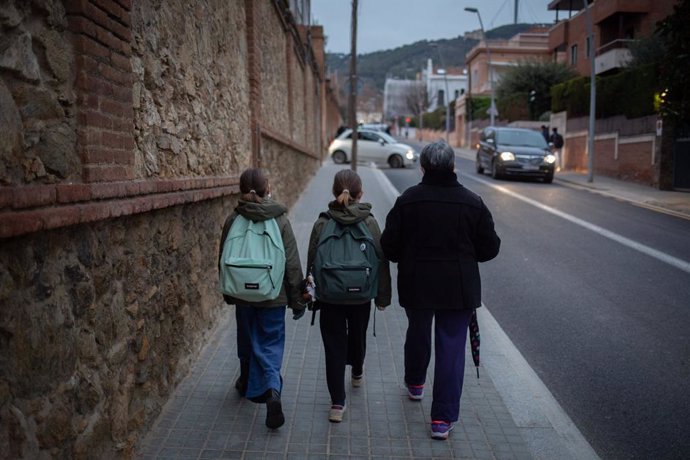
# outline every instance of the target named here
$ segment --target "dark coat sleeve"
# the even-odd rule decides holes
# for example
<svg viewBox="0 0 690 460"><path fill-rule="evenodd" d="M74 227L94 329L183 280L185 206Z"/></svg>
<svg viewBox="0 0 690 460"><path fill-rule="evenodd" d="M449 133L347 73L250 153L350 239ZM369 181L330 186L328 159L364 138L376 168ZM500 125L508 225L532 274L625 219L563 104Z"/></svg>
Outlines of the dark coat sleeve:
<svg viewBox="0 0 690 460"><path fill-rule="evenodd" d="M307 261L306 272L307 274L311 271L313 266L317 248L318 242L324 227L328 220L327 218L323 217L319 217L313 226L309 241Z"/></svg>
<svg viewBox="0 0 690 460"><path fill-rule="evenodd" d="M401 231L399 205L399 197L386 218L386 224L380 240L381 247L384 254L387 259L392 262L398 263L402 257L401 238L400 229Z"/></svg>
<svg viewBox="0 0 690 460"><path fill-rule="evenodd" d="M390 305L391 301L391 286L390 265L388 260L383 252L380 241L381 241L381 232L377 221L373 216L369 216L365 221L367 227L374 239L376 252L379 259L378 286L377 297L374 299L375 305L384 307Z"/></svg>
<svg viewBox="0 0 690 460"><path fill-rule="evenodd" d="M496 257L499 252L501 241L496 232L495 231L493 219L489 210L482 201L482 211L478 225L475 241L475 253L478 262L486 262Z"/></svg>
<svg viewBox="0 0 690 460"><path fill-rule="evenodd" d="M284 279L284 286L287 297L287 301L288 307L294 310L300 310L304 309L304 305L300 303L301 297L300 285L304 278L296 240L290 223L286 216L282 215L278 219L280 223L281 236L283 240L286 258L286 267Z"/></svg>
<svg viewBox="0 0 690 460"><path fill-rule="evenodd" d="M226 220L223 226L221 237L219 245L218 258L217 266L219 273L219 280L221 275L220 268L220 264L222 256L224 244L226 238L234 221L237 216L237 212L233 212ZM229 296L223 294L224 301L228 304L232 304L236 302Z"/></svg>

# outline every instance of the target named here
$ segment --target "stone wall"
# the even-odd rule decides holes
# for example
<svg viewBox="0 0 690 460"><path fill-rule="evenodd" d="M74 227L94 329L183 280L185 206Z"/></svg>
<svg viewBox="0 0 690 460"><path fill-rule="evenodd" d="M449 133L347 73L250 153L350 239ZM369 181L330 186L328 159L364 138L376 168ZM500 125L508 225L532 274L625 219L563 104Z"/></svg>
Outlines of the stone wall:
<svg viewBox="0 0 690 460"><path fill-rule="evenodd" d="M3 429L0 433L0 458L112 458L129 456L139 432L147 427L178 381L185 375L194 356L221 310L221 299L216 295L215 256L219 228L233 200L219 199L110 220L93 225L81 225L23 236L4 242L0 255L0 302L4 306L0 318L3 376L0 382L0 400Z"/></svg>
<svg viewBox="0 0 690 460"><path fill-rule="evenodd" d="M195 2L194 7L188 11L189 2L181 0L135 2L132 10L134 91L135 169L138 178L156 177L161 178L175 177L236 175L251 162L251 143L248 106L249 102L249 88L245 15L243 2L233 2L234 7L216 8L217 2Z"/></svg>
<svg viewBox="0 0 690 460"><path fill-rule="evenodd" d="M197 354L220 315L230 314L217 292L217 255L221 225L236 203L239 173L252 165L267 168L276 198L290 206L318 167L323 154L322 123L335 123L320 112L335 101L324 101L324 67L313 57L324 52L310 48L309 33L295 25L286 0L199 0L191 6L184 0L31 0L10 0L0 3L0 186L0 458L128 458Z"/></svg>
<svg viewBox="0 0 690 460"><path fill-rule="evenodd" d="M0 124L3 133L0 145L0 184L5 185L28 183L53 183L80 178L81 173L80 159L76 147L76 123L74 82L75 78L75 55L70 44L66 11L60 3L48 0L29 2L16 0L4 3L0 17L0 109Z"/></svg>

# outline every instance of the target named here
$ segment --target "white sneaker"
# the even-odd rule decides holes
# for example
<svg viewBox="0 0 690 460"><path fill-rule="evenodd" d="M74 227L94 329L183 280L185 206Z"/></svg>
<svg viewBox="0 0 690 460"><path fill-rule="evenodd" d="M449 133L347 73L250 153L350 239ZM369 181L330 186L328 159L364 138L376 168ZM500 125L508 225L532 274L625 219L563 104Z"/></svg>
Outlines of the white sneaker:
<svg viewBox="0 0 690 460"><path fill-rule="evenodd" d="M329 412L329 421L331 422L338 423L342 422L344 413L346 408L346 405L332 405Z"/></svg>

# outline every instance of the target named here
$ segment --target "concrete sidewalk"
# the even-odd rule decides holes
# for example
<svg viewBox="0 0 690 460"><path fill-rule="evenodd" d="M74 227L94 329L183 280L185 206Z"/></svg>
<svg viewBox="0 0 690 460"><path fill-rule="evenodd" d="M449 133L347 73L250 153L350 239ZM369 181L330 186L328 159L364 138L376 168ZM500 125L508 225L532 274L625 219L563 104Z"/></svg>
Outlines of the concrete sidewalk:
<svg viewBox="0 0 690 460"><path fill-rule="evenodd" d="M296 459L377 458L571 459L597 458L595 453L494 320L487 308L480 308L479 320L482 337L482 364L478 380L468 351L466 373L459 422L447 441L430 440L430 411L433 368L428 369L427 396L421 403L408 400L403 382L403 346L407 320L394 291L393 304L383 312L376 312L370 323L364 385L359 388L348 387L348 407L342 424L328 423L330 401L325 380L325 365L318 323L310 327L311 312L295 323L288 314L286 331L287 339L283 367L284 387L282 396L286 422L279 430L270 430L264 426L265 407L239 397L233 386L239 372L236 350L236 327L233 307L229 308L189 374L175 391L137 453L137 458L148 459L292 458ZM327 162L317 173L289 214L304 264L312 224L331 198L332 177L341 167ZM364 182L364 201L372 202L374 214L382 227L397 192L382 172L374 168L360 167L358 171ZM392 265L392 276L396 278L396 266Z"/></svg>

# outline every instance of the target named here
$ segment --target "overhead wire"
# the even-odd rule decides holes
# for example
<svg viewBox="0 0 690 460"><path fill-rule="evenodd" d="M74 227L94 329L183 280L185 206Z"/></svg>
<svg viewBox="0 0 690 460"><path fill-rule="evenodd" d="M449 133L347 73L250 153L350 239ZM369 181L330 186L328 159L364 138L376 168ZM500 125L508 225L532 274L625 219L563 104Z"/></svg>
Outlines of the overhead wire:
<svg viewBox="0 0 690 460"><path fill-rule="evenodd" d="M502 12L506 4L509 0L504 0L503 4L499 7L496 13L493 18L489 21L489 28L492 29L494 28L494 23L497 18Z"/></svg>

